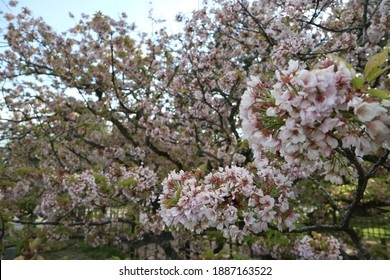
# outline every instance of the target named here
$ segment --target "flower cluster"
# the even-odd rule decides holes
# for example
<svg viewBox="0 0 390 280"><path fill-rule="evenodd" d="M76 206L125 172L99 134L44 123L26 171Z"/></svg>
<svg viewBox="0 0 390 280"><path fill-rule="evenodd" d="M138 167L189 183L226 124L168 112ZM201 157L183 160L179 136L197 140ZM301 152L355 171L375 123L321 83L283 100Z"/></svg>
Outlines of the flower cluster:
<svg viewBox="0 0 390 280"><path fill-rule="evenodd" d="M66 178L62 181L64 190L70 197L73 209L79 206L87 206L91 211L96 207L107 206L108 202L106 201L105 196L100 187L96 179L96 175L90 170L88 170L80 174L75 174L72 176Z"/></svg>
<svg viewBox="0 0 390 280"><path fill-rule="evenodd" d="M294 223L297 219L297 215L293 213L283 195L292 195L287 191L277 192L278 200L273 197L274 193L263 190L256 185L254 175L243 168L233 166L221 169L217 172L209 174L202 179L202 174L194 172L171 172L163 182L163 192L160 197L161 214L165 223L169 226L177 227L181 225L188 230L195 230L199 233L208 228L215 228L223 231L225 237L241 238L250 232L257 233L267 230L270 224L276 224L280 228L286 226L290 229L294 229Z"/></svg>
<svg viewBox="0 0 390 280"><path fill-rule="evenodd" d="M317 260L333 260L342 259L341 252L342 245L335 237L322 235L314 232L313 231L312 236L306 235L301 238L288 239L284 238L275 240L263 238L251 245L252 250L255 256L264 257L270 257L273 259L294 259Z"/></svg>
<svg viewBox="0 0 390 280"><path fill-rule="evenodd" d="M156 187L158 178L155 172L146 167L137 167L130 170L123 167L113 167L108 172L106 176L116 191L128 204L128 208L123 211L121 215L128 214L136 215L137 222L141 225L138 229L140 237L141 236L146 233L151 232L155 234L159 234L163 228L162 220L154 204L158 200L158 196Z"/></svg>
<svg viewBox="0 0 390 280"><path fill-rule="evenodd" d="M255 256L261 258L270 258L278 260L287 259L295 259L296 255L291 251L291 247L290 244L274 243L267 243L266 240L261 240L263 241L258 241L252 244L251 248L254 255Z"/></svg>
<svg viewBox="0 0 390 280"><path fill-rule="evenodd" d="M340 253L341 246L340 242L336 238L332 236L324 236L320 234L314 233L313 237L306 235L301 239L295 240L294 252L299 259L314 260L335 260L342 259L341 252Z"/></svg>
<svg viewBox="0 0 390 280"><path fill-rule="evenodd" d="M153 204L158 198L156 191L157 175L149 169L144 167L139 167L129 170L123 167L115 166L111 166L107 172L97 172L93 170L87 170L79 174L68 175L50 174L43 177L43 181L44 191L34 212L43 219L52 222L61 222L67 224L82 220L85 224L92 223L105 223L108 221L115 223L121 219L125 219L133 222L136 226L137 234L141 236L146 233L151 232L156 234L160 233L163 227L162 220L156 211L153 211Z"/></svg>
<svg viewBox="0 0 390 280"><path fill-rule="evenodd" d="M355 90L352 81L356 73L340 60L329 58L320 62L311 70L304 69L297 61L290 61L288 69L284 71L276 72L277 83L273 86L272 90L268 90L258 78L253 77L249 84L249 88L242 97L240 112L242 121L243 137L248 140L254 152L255 162L261 176L277 186L290 186L295 179L308 177L316 172L320 175L326 175L325 179L337 184L342 184L342 176L353 175L355 171L352 167L348 166L342 150L353 148L357 156L361 156L374 153L380 147L389 148L390 120L386 103L380 103L370 97L365 97L364 93Z"/></svg>
<svg viewBox="0 0 390 280"><path fill-rule="evenodd" d="M109 184L113 186L114 190L124 196L129 202L141 204L143 206L149 207L157 198L155 186L157 185L157 174L148 168L142 167L137 167L129 170L124 167L120 167L112 166L104 176L107 178Z"/></svg>

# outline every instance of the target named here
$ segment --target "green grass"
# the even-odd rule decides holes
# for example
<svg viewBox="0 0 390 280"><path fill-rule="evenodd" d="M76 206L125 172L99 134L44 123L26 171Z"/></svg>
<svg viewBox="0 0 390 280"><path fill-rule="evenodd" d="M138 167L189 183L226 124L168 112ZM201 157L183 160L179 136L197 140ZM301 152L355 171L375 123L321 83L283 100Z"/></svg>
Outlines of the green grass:
<svg viewBox="0 0 390 280"><path fill-rule="evenodd" d="M358 228L359 232L360 231L363 236L380 238L384 238L386 237L390 239L390 229L386 228L370 227L368 228Z"/></svg>
<svg viewBox="0 0 390 280"><path fill-rule="evenodd" d="M128 255L123 251L111 246L103 246L93 247L82 242L75 242L63 249L49 252L45 252L40 254L44 259L49 260L103 260L116 258L123 259L128 258Z"/></svg>

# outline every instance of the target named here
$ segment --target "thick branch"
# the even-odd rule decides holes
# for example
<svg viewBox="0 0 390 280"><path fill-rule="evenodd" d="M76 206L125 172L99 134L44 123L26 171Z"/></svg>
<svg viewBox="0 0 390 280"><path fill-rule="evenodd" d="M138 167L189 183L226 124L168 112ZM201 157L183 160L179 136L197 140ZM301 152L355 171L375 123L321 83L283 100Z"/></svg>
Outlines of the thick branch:
<svg viewBox="0 0 390 280"><path fill-rule="evenodd" d="M118 129L125 138L130 141L130 143L134 146L138 146L136 142L133 138L131 134L129 132L127 128L118 120L112 115L111 116L111 121Z"/></svg>
<svg viewBox="0 0 390 280"><path fill-rule="evenodd" d="M150 137L146 137L145 142L145 143L152 151L158 155L163 157L167 159L176 165L179 169L183 169L183 165L178 161L176 159L172 158L170 154L166 152L161 150L154 145L150 140Z"/></svg>
<svg viewBox="0 0 390 280"><path fill-rule="evenodd" d="M363 25L354 27L350 27L341 29L335 29L324 26L320 24L316 24L315 22L310 21L298 20L301 22L309 24L317 27L330 32L338 33L342 33L350 31L358 30L362 30L365 26Z"/></svg>
<svg viewBox="0 0 390 280"><path fill-rule="evenodd" d="M358 185L356 189L355 195L353 200L350 204L343 218L342 224L346 226L348 226L354 210L363 198L367 185L368 181L377 171L379 167L383 165L386 161L389 154L388 150L385 155L380 158L376 163L372 165L371 169L365 174L360 164L357 165L361 169L359 170L358 168ZM357 162L357 160L355 156L352 158L351 154L348 154L348 159L353 163ZM355 166L356 167L356 164L354 164Z"/></svg>
<svg viewBox="0 0 390 280"><path fill-rule="evenodd" d="M350 237L353 242L358 250L358 258L361 259L371 259L371 257L370 255L365 248L361 241L361 239L356 232L352 227L349 226L344 229L344 230Z"/></svg>
<svg viewBox="0 0 390 280"><path fill-rule="evenodd" d="M344 231L344 228L340 225L334 224L330 225L326 224L324 225L313 225L296 228L290 231L289 229L283 229L280 231L276 226L272 225L270 225L270 228L276 230L277 230L283 233L289 233L287 232L294 233L301 233L315 231L319 231L317 232L324 231Z"/></svg>

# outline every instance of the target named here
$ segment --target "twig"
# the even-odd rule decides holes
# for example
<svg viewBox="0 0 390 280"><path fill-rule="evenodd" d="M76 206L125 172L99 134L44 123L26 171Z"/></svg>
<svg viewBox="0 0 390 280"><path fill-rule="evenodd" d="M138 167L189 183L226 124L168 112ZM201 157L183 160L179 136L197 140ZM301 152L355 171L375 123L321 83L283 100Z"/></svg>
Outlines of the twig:
<svg viewBox="0 0 390 280"><path fill-rule="evenodd" d="M319 189L323 191L331 203L332 207L336 210L341 214L345 213L344 212L344 211L334 198L332 196L326 187L322 186L318 181L313 178L310 178L311 181L317 185Z"/></svg>

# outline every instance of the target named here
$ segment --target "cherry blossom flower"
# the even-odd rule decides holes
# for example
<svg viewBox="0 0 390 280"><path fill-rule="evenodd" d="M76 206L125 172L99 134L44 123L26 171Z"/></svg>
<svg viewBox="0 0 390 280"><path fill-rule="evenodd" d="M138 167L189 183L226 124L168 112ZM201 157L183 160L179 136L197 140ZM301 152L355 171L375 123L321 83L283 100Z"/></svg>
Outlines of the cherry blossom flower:
<svg viewBox="0 0 390 280"><path fill-rule="evenodd" d="M277 217L284 217L286 221L293 215L288 203L283 200L283 204L275 204L275 199L269 195L264 195L263 191L255 184L255 176L243 168L233 166L231 167L222 168L217 172L209 174L203 178L191 172L184 172L177 173L173 171L163 182L163 192L160 196L161 212L161 216L168 227L172 225L178 228L183 227L188 230L195 230L199 233L208 228L213 227L223 231L225 236L230 236L234 238L239 238L252 232L257 233L268 229L268 224L278 223ZM240 221L243 221L245 225L243 229L238 229L235 224ZM293 196L286 187L286 192L282 190L281 194L293 198ZM292 228L292 223L296 223L296 218L287 226Z"/></svg>
<svg viewBox="0 0 390 280"><path fill-rule="evenodd" d="M240 108L240 115L243 127L243 137L248 140L250 145L254 152L254 162L259 171L261 177L271 179L280 187L286 182L275 178L282 174L291 181L300 178L305 178L314 174L323 174L325 179L337 184L342 184L342 176L354 174L355 170L342 161L327 161L329 157L340 158L344 155L337 155L337 149L340 145L344 148L354 147L357 155L361 156L375 152L379 148L388 146L390 123L387 110L383 103L370 101L366 102L359 92L357 95L351 81L354 77L354 71L346 66L344 62L331 58L320 62L311 69L300 68L295 61L290 61L288 70L276 71L275 76L277 82L271 89L254 87L248 82L248 88L242 97L243 101ZM268 166L278 166L278 172ZM360 129L364 129L368 132L362 135ZM357 118L349 115L351 111ZM270 159L269 154L275 155Z"/></svg>
<svg viewBox="0 0 390 280"><path fill-rule="evenodd" d="M320 234L315 234L314 238L310 236L306 235L300 240L296 240L295 245L295 252L300 259L313 260L335 260L342 259L340 254L341 244L337 239L332 236L323 236Z"/></svg>
<svg viewBox="0 0 390 280"><path fill-rule="evenodd" d="M380 106L380 104L376 102L370 103L364 102L354 108L354 112L357 117L358 117L360 121L365 122L372 121L374 118L382 113L386 113L388 111L387 110Z"/></svg>

